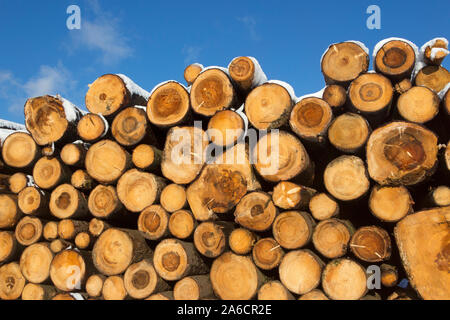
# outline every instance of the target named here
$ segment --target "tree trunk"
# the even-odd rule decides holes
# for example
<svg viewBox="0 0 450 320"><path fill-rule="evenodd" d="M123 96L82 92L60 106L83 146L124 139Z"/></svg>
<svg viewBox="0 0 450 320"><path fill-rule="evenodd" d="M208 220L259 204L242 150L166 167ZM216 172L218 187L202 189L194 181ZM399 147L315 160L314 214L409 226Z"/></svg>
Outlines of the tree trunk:
<svg viewBox="0 0 450 320"><path fill-rule="evenodd" d="M398 98L397 105L397 109L402 118L408 121L418 123L423 123L428 122L435 118L439 112L440 102L439 98L435 92L428 88L419 86L414 86Z"/></svg>
<svg viewBox="0 0 450 320"><path fill-rule="evenodd" d="M0 299L5 300L14 300L19 299L21 295L26 282L26 281L20 270L19 264L15 262L11 262L0 267Z"/></svg>
<svg viewBox="0 0 450 320"><path fill-rule="evenodd" d="M101 114L87 113L80 120L77 126L77 132L79 137L84 141L88 143L94 143L102 139L106 138L109 131L109 125L105 118Z"/></svg>
<svg viewBox="0 0 450 320"><path fill-rule="evenodd" d="M338 216L340 212L339 204L329 195L325 193L316 193L311 199L309 203L309 211L315 219L320 221L329 219Z"/></svg>
<svg viewBox="0 0 450 320"><path fill-rule="evenodd" d="M115 140L124 147L132 147L140 143L149 143L153 144L156 142L155 137L151 129L146 115L145 108L141 106L137 106L133 107L129 107L119 112L114 118L111 128L111 132Z"/></svg>
<svg viewBox="0 0 450 320"><path fill-rule="evenodd" d="M254 262L256 266L263 270L271 270L276 268L279 266L284 255L284 252L279 243L275 239L271 238L264 238L257 241L254 245L252 251L252 257Z"/></svg>
<svg viewBox="0 0 450 320"><path fill-rule="evenodd" d="M411 89L412 85L410 79L406 78L402 80L396 83L395 82L394 88L397 93L401 95L410 89Z"/></svg>
<svg viewBox="0 0 450 320"><path fill-rule="evenodd" d="M180 210L173 212L170 216L168 226L170 233L175 237L182 240L187 239L191 239L194 231L197 226L197 223L191 211L187 210Z"/></svg>
<svg viewBox="0 0 450 320"><path fill-rule="evenodd" d="M368 203L370 212L378 219L385 222L395 222L400 220L409 214L413 212L413 200L407 188L403 186L375 186L372 190L369 199L369 203Z"/></svg>
<svg viewBox="0 0 450 320"><path fill-rule="evenodd" d="M37 186L43 189L49 190L54 188L63 183L69 182L71 174L68 168L56 158L42 157L37 162L33 170L33 178Z"/></svg>
<svg viewBox="0 0 450 320"><path fill-rule="evenodd" d="M409 78L415 66L416 58L414 49L407 42L399 40L391 40L383 45L377 52L373 62L375 71L380 73L393 80L401 80L405 78Z"/></svg>
<svg viewBox="0 0 450 320"><path fill-rule="evenodd" d="M184 71L184 78L189 86L191 86L198 76L202 71L204 67L200 64L198 63L194 63L187 66Z"/></svg>
<svg viewBox="0 0 450 320"><path fill-rule="evenodd" d="M81 221L68 219L63 219L65 220L61 220L58 224L58 234L61 239L68 240L74 240L78 234L84 232L88 231L89 225L89 223L85 221Z"/></svg>
<svg viewBox="0 0 450 320"><path fill-rule="evenodd" d="M8 135L2 144L2 157L5 164L11 167L22 170L27 171L32 168L34 164L41 155L41 150L36 144L31 135L25 132L14 132Z"/></svg>
<svg viewBox="0 0 450 320"><path fill-rule="evenodd" d="M33 244L27 247L23 252L20 259L20 269L24 277L30 282L37 284L43 283L48 281L50 276L50 266L54 256L53 252L50 249L48 243L43 242Z"/></svg>
<svg viewBox="0 0 450 320"><path fill-rule="evenodd" d="M442 185L432 189L428 195L427 203L428 203L430 207L443 207L450 206L450 189L448 186Z"/></svg>
<svg viewBox="0 0 450 320"><path fill-rule="evenodd" d="M20 209L24 214L42 217L48 217L50 216L48 211L49 199L50 198L49 194L42 190L36 187L31 186L23 189L18 195L18 205Z"/></svg>
<svg viewBox="0 0 450 320"><path fill-rule="evenodd" d="M346 113L334 119L329 128L328 133L328 139L335 148L341 152L353 154L361 154L371 133L371 129L369 124L365 118L355 113Z"/></svg>
<svg viewBox="0 0 450 320"><path fill-rule="evenodd" d="M252 57L241 56L233 59L229 65L228 68L231 77L243 93L248 93L252 89L257 86L262 84L268 80L257 60Z"/></svg>
<svg viewBox="0 0 450 320"><path fill-rule="evenodd" d="M328 103L332 110L335 115L341 112L342 111L347 100L347 93L345 88L339 85L327 85L323 93L322 99Z"/></svg>
<svg viewBox="0 0 450 320"><path fill-rule="evenodd" d="M52 215L60 219L75 218L84 218L88 216L88 206L87 201L83 193L82 193L69 184L62 184L55 189L52 193L50 199L49 207Z"/></svg>
<svg viewBox="0 0 450 320"><path fill-rule="evenodd" d="M339 258L347 254L350 240L355 230L349 221L345 221L336 219L328 219L321 221L316 227L312 239L315 249L326 258L333 259Z"/></svg>
<svg viewBox="0 0 450 320"><path fill-rule="evenodd" d="M245 195L237 205L234 214L236 223L240 224L241 226L250 230L259 232L268 230L272 225L278 213L278 211L271 199L270 195L263 192L256 191Z"/></svg>
<svg viewBox="0 0 450 320"><path fill-rule="evenodd" d="M391 247L391 241L388 233L383 229L379 227L375 226L367 226L360 228L354 233L350 242L350 248L353 254L362 261L371 262L371 263L376 262L384 261L389 259L391 255L392 248Z"/></svg>
<svg viewBox="0 0 450 320"><path fill-rule="evenodd" d="M92 190L96 184L94 180L87 174L85 170L79 169L74 172L71 177L71 184L77 189L84 192Z"/></svg>
<svg viewBox="0 0 450 320"><path fill-rule="evenodd" d="M151 240L158 240L167 237L169 234L168 223L169 225L169 214L164 208L159 205L152 205L147 207L140 213L137 224L138 225L138 229L146 239Z"/></svg>
<svg viewBox="0 0 450 320"><path fill-rule="evenodd" d="M141 144L134 148L132 155L132 161L136 168L140 169L144 171L158 171L161 163L162 157L162 151L153 146L145 144Z"/></svg>
<svg viewBox="0 0 450 320"><path fill-rule="evenodd" d="M297 249L302 247L309 243L311 239L315 225L314 219L310 215L309 213L300 211L287 211L278 215L272 225L272 232L275 239L284 249Z"/></svg>
<svg viewBox="0 0 450 320"><path fill-rule="evenodd" d="M203 300L215 297L209 275L195 275L193 276L185 277L177 282L174 287L173 294L175 300Z"/></svg>
<svg viewBox="0 0 450 320"><path fill-rule="evenodd" d="M66 144L61 150L60 155L61 159L66 165L80 168L84 168L84 163L87 151L89 145L85 144L80 141L75 141L77 142Z"/></svg>
<svg viewBox="0 0 450 320"><path fill-rule="evenodd" d="M426 66L419 71L416 76L414 81L416 86L423 86L428 88L432 90L436 93L438 93L445 88L450 81L450 72L442 66Z"/></svg>
<svg viewBox="0 0 450 320"><path fill-rule="evenodd" d="M287 181L282 181L276 185L273 190L272 197L274 204L278 207L282 209L288 210L297 209L306 209L312 197L316 194L316 190L306 187Z"/></svg>
<svg viewBox="0 0 450 320"><path fill-rule="evenodd" d="M35 217L26 216L20 220L17 224L15 231L15 236L18 242L24 246L28 246L33 244L41 240L43 232L43 228L42 221Z"/></svg>
<svg viewBox="0 0 450 320"><path fill-rule="evenodd" d="M118 197L116 190L114 186L107 186L99 184L92 190L89 196L88 200L88 204L89 212L95 217L101 219L109 219L118 217L122 212L123 206Z"/></svg>
<svg viewBox="0 0 450 320"><path fill-rule="evenodd" d="M237 228L233 230L228 239L228 243L231 250L235 253L239 255L245 255L249 254L252 250L254 245L258 239L258 238L254 233L249 230L245 228Z"/></svg>
<svg viewBox="0 0 450 320"><path fill-rule="evenodd" d="M216 258L222 254L226 250L228 246L228 242L227 240L234 227L233 223L229 222L203 222L195 229L193 238L196 249L204 256L210 258Z"/></svg>
<svg viewBox="0 0 450 320"><path fill-rule="evenodd" d="M261 287L258 292L258 300L294 300L295 298L281 282L277 280L273 281L271 281L266 283L262 286Z"/></svg>

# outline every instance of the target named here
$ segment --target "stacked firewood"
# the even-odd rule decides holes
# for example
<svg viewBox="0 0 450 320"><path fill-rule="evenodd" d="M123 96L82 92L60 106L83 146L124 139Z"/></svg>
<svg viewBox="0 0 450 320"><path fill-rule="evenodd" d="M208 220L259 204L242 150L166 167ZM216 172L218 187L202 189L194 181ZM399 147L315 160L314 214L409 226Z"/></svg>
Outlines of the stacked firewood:
<svg viewBox="0 0 450 320"><path fill-rule="evenodd" d="M293 88L283 81L268 80L256 58L243 56L233 59L227 68L192 64L183 71L188 87L176 81L162 82L149 93L123 74L104 74L90 85L85 98L87 113L62 97L47 95L28 99L25 104L25 126L7 121L0 121L0 299L148 299L303 299L450 299L450 121L449 73L441 64L448 52L448 41L439 37L418 48L406 39L390 38L378 43L373 52L374 71L369 71L369 50L360 42L350 41L332 44L320 59L326 88L314 94L297 97Z"/></svg>

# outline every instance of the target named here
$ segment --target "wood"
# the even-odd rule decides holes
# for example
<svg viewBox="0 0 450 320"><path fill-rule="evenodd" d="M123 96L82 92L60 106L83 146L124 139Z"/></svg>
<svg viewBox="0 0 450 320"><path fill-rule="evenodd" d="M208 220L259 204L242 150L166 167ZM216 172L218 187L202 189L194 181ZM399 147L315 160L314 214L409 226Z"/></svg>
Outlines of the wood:
<svg viewBox="0 0 450 320"><path fill-rule="evenodd" d="M211 141L216 145L225 147L233 145L239 141L243 139L244 134L246 130L245 123L242 117L237 112L230 110L224 110L218 112L211 117L208 123L208 129L207 133Z"/></svg>
<svg viewBox="0 0 450 320"><path fill-rule="evenodd" d="M415 213L406 217L397 224L394 230L397 245L405 269L412 286L423 299L432 300L446 300L450 299L450 281L448 261L449 243L449 235L450 207L443 207Z"/></svg>
<svg viewBox="0 0 450 320"><path fill-rule="evenodd" d="M193 83L190 92L190 101L193 111L202 116L210 117L218 111L228 109L237 105L236 91L228 75L222 70L218 68L212 68L203 71L200 73Z"/></svg>
<svg viewBox="0 0 450 320"><path fill-rule="evenodd" d="M401 95L410 89L411 89L412 85L411 81L407 78L406 78L402 80L396 83L395 82L394 88L396 92L397 93Z"/></svg>
<svg viewBox="0 0 450 320"><path fill-rule="evenodd" d="M167 134L161 165L162 174L168 179L178 184L187 184L191 182L197 177L201 170L206 159L206 148L208 144L208 139L206 133L199 128L191 127L172 127Z"/></svg>
<svg viewBox="0 0 450 320"><path fill-rule="evenodd" d="M71 184L77 189L84 192L92 190L96 184L92 177L88 175L86 171L81 169L79 169L74 172L71 177Z"/></svg>
<svg viewBox="0 0 450 320"><path fill-rule="evenodd" d="M189 242L185 242L175 239L165 239L158 243L155 250L153 258L153 264L157 273L164 279L170 281L179 280L187 276L205 274L209 271L209 269L196 250L193 244Z"/></svg>
<svg viewBox="0 0 450 320"><path fill-rule="evenodd" d="M416 124L404 122L393 122L377 129L372 133L368 140L366 149L368 169L370 177L381 185L390 184L402 184L407 186L416 184L423 181L434 173L437 161L437 137L433 132L423 127Z"/></svg>
<svg viewBox="0 0 450 320"><path fill-rule="evenodd" d="M173 291L165 291L159 293L153 294L146 299L144 300L174 300L173 293Z"/></svg>
<svg viewBox="0 0 450 320"><path fill-rule="evenodd" d="M383 120L388 116L393 98L394 91L390 80L381 74L373 73L367 73L360 76L351 83L348 91L349 101L352 111L361 114L370 121L377 123Z"/></svg>
<svg viewBox="0 0 450 320"><path fill-rule="evenodd" d="M294 300L294 297L288 290L280 281L276 280L265 283L260 289L259 289L257 298L260 300Z"/></svg>
<svg viewBox="0 0 450 320"><path fill-rule="evenodd" d="M247 255L252 251L253 247L257 240L257 236L252 232L245 228L235 228L231 233L228 239L228 243L231 250L235 253L241 255Z"/></svg>
<svg viewBox="0 0 450 320"><path fill-rule="evenodd" d="M90 221L89 226L89 233L95 237L99 237L102 233L112 227L107 223L99 219L95 218L94 218Z"/></svg>
<svg viewBox="0 0 450 320"><path fill-rule="evenodd" d="M322 98L331 108L334 114L335 113L340 112L343 108L347 100L347 93L345 88L339 85L334 84L332 85L327 85L324 90Z"/></svg>
<svg viewBox="0 0 450 320"><path fill-rule="evenodd" d="M17 196L15 195L4 194L0 194L0 229L10 229L14 227L22 216L23 214L18 206L17 201Z"/></svg>
<svg viewBox="0 0 450 320"><path fill-rule="evenodd" d="M67 293L59 293L55 295L51 300L71 301L75 301L76 299L71 295L73 294Z"/></svg>
<svg viewBox="0 0 450 320"><path fill-rule="evenodd" d="M113 218L119 216L122 211L123 206L118 197L115 187L113 186L97 185L91 192L89 196L88 203L89 212L96 218L104 219L108 219Z"/></svg>
<svg viewBox="0 0 450 320"><path fill-rule="evenodd" d="M357 78L361 74L367 72L369 64L369 57L362 47L355 43L351 42L340 42L342 43L331 44L323 56L321 62L321 68L326 84L339 84L345 87L351 81Z"/></svg>
<svg viewBox="0 0 450 320"><path fill-rule="evenodd" d="M128 152L123 149L120 145L113 141L109 140L101 140L90 147L87 153L85 162L86 170L89 175L100 183L109 184L116 182L119 178L127 169L131 167L131 158Z"/></svg>
<svg viewBox="0 0 450 320"><path fill-rule="evenodd" d="M374 186L371 192L368 203L370 212L377 218L385 222L395 222L400 220L409 214L413 212L413 200L407 188L403 186Z"/></svg>
<svg viewBox="0 0 450 320"><path fill-rule="evenodd" d="M168 284L157 274L155 269L153 266L151 259L145 259L129 266L124 275L124 284L127 291L130 296L135 299L144 299L156 292L162 292L169 289Z"/></svg>
<svg viewBox="0 0 450 320"><path fill-rule="evenodd" d="M56 288L52 286L48 285L41 285L39 284L29 283L27 284L26 284L22 292L22 300L51 300L57 293Z"/></svg>
<svg viewBox="0 0 450 320"><path fill-rule="evenodd" d="M43 146L55 143L63 143L67 140L76 135L76 127L79 120L82 116L83 112L70 102L59 96L53 96L47 95L28 99L25 104L24 111L26 128L31 134L38 145Z"/></svg>
<svg viewBox="0 0 450 320"><path fill-rule="evenodd" d="M215 297L209 275L199 275L197 276L192 276L186 277L180 280L175 284L173 292L174 298L176 300L202 300Z"/></svg>
<svg viewBox="0 0 450 320"><path fill-rule="evenodd" d="M71 174L67 167L56 158L54 157L43 157L38 160L33 169L33 178L37 186L38 186L42 189L48 190L53 189L62 183L69 182Z"/></svg>
<svg viewBox="0 0 450 320"><path fill-rule="evenodd" d="M20 258L20 268L21 272L27 281L37 284L43 283L48 281L50 276L50 266L54 256L53 252L50 249L48 243L43 242L41 243L36 243L29 246L24 250Z"/></svg>
<svg viewBox="0 0 450 320"><path fill-rule="evenodd" d="M70 184L62 184L52 191L50 199L49 208L52 215L60 219L75 218L85 218L88 214L88 206L87 201L83 193L76 189Z"/></svg>
<svg viewBox="0 0 450 320"><path fill-rule="evenodd" d="M125 147L131 147L143 142L154 142L154 136L147 119L145 108L140 106L129 107L119 112L114 118L111 128L112 135L118 143Z"/></svg>
<svg viewBox="0 0 450 320"><path fill-rule="evenodd" d="M184 78L189 86L191 86L195 80L204 68L203 65L202 65L198 63L194 63L187 66L184 71Z"/></svg>
<svg viewBox="0 0 450 320"><path fill-rule="evenodd" d="M94 143L102 139L107 135L109 128L108 122L106 120L102 115L98 114L91 113L87 113L82 117L78 123L77 128L77 133L80 138L84 141L88 143Z"/></svg>
<svg viewBox="0 0 450 320"><path fill-rule="evenodd" d="M83 250L92 248L93 240L89 234L90 233L85 232L81 232L76 235L74 242L77 248Z"/></svg>
<svg viewBox="0 0 450 320"><path fill-rule="evenodd" d="M257 269L250 257L237 255L230 252L226 252L214 261L211 268L210 277L213 289L217 297L224 300L249 300L256 296L259 289L264 283L266 280L262 273Z"/></svg>
<svg viewBox="0 0 450 320"><path fill-rule="evenodd" d="M444 110L448 118L449 116L450 118L450 90L446 90L448 91L445 94L443 100L442 98L442 103L444 107Z"/></svg>
<svg viewBox="0 0 450 320"><path fill-rule="evenodd" d="M39 218L28 216L23 217L17 224L15 231L15 236L18 242L24 246L28 246L33 244L37 242L42 238L43 228L42 222Z"/></svg>
<svg viewBox="0 0 450 320"><path fill-rule="evenodd" d="M156 126L164 128L170 127L184 123L190 116L190 100L189 93L183 85L175 81L170 81L157 85L153 90L147 104L147 115L150 122Z"/></svg>
<svg viewBox="0 0 450 320"><path fill-rule="evenodd" d="M11 262L0 267L0 299L5 300L14 300L19 299L21 295L26 282L25 279L20 271L19 264L15 262Z"/></svg>
<svg viewBox="0 0 450 320"><path fill-rule="evenodd" d="M346 113L334 119L329 128L328 133L328 139L333 146L338 150L345 153L358 154L363 150L371 132L370 125L364 117L354 113Z"/></svg>
<svg viewBox="0 0 450 320"><path fill-rule="evenodd" d="M181 240L190 238L193 234L194 231L197 226L197 223L192 213L188 210L179 210L172 213L169 218L168 227L171 235L176 238L181 239Z"/></svg>
<svg viewBox="0 0 450 320"><path fill-rule="evenodd" d="M309 250L295 250L287 253L284 257L279 267L279 278L283 285L293 293L302 295L316 288L319 284L324 264L319 257Z"/></svg>
<svg viewBox="0 0 450 320"><path fill-rule="evenodd" d="M42 146L41 151L42 156L49 157L53 157L58 150L55 149L55 147L54 143L51 143L51 144L44 146Z"/></svg>
<svg viewBox="0 0 450 320"><path fill-rule="evenodd" d="M146 144L141 144L134 148L132 155L132 161L136 168L140 169L144 171L153 171L157 170L161 163L162 157L162 151L161 151L153 146Z"/></svg>
<svg viewBox="0 0 450 320"><path fill-rule="evenodd" d="M2 158L6 165L14 168L23 169L27 169L31 168L40 156L40 149L37 145L33 139L31 135L25 132L13 132L3 141L2 146L1 152Z"/></svg>
<svg viewBox="0 0 450 320"><path fill-rule="evenodd" d="M9 190L14 193L17 194L25 188L28 184L32 178L31 176L28 176L23 173L19 172L17 172L10 176L8 181L9 185Z"/></svg>
<svg viewBox="0 0 450 320"><path fill-rule="evenodd" d="M414 86L398 98L397 105L397 109L402 118L408 121L419 123L425 123L430 121L437 116L439 111L440 101L436 93L426 87Z"/></svg>
<svg viewBox="0 0 450 320"><path fill-rule="evenodd" d="M278 213L278 210L273 203L269 194L260 191L256 191L245 195L237 205L234 214L236 223L240 224L241 226L250 230L259 232L268 230L270 228Z"/></svg>
<svg viewBox="0 0 450 320"><path fill-rule="evenodd" d="M266 270L271 270L279 266L284 255L284 252L279 243L275 239L271 238L264 238L257 241L254 245L252 251L252 257L255 265L261 269Z"/></svg>
<svg viewBox="0 0 450 320"><path fill-rule="evenodd" d="M186 190L183 186L175 184L170 184L165 187L162 191L160 197L160 202L163 208L167 211L172 213L178 211L187 207L187 201Z"/></svg>
<svg viewBox="0 0 450 320"><path fill-rule="evenodd" d="M104 282L102 290L102 295L104 300L125 300L127 296L127 292L124 283L123 277L121 276L109 276Z"/></svg>
<svg viewBox="0 0 450 320"><path fill-rule="evenodd" d="M132 212L138 212L158 201L163 188L165 187L166 183L164 179L151 173L143 172L136 169L131 169L123 174L120 178L117 184L117 194L120 200L127 209Z"/></svg>
<svg viewBox="0 0 450 320"><path fill-rule="evenodd" d="M348 250L351 238L354 232L353 226L347 221L331 218L333 219L322 220L316 227L312 237L312 241L315 248L321 255L327 258L332 259L340 258L346 254Z"/></svg>
<svg viewBox="0 0 450 320"><path fill-rule="evenodd" d="M45 240L50 241L54 240L58 238L58 222L52 221L48 221L44 226L43 232L43 236Z"/></svg>
<svg viewBox="0 0 450 320"><path fill-rule="evenodd" d="M289 123L294 133L296 133L300 138L313 143L323 144L326 140L326 134L329 126L332 120L333 114L331 108L326 101L315 97L309 97L301 100L295 104L290 115Z"/></svg>
<svg viewBox="0 0 450 320"><path fill-rule="evenodd" d="M338 216L340 212L339 204L329 195L325 193L316 193L311 199L309 203L309 211L315 219L320 221L332 218Z"/></svg>
<svg viewBox="0 0 450 320"><path fill-rule="evenodd" d="M30 186L23 189L18 195L18 205L20 209L24 214L43 217L49 216L48 212L49 198L50 198L49 194L42 190L34 186Z"/></svg>
<svg viewBox="0 0 450 320"><path fill-rule="evenodd" d="M287 181L281 181L274 187L272 195L272 199L275 205L280 208L285 210L294 209L306 209L312 197L316 194L316 190Z"/></svg>
<svg viewBox="0 0 450 320"><path fill-rule="evenodd" d="M346 156L341 156L335 159L328 164L324 172L324 183L327 190L332 196L342 201L349 201L358 199L368 192L370 186L370 182L368 178L367 170L363 161L358 157L344 155Z"/></svg>
<svg viewBox="0 0 450 320"><path fill-rule="evenodd" d="M381 282L383 286L388 287L394 287L398 282L399 278L397 268L394 266L386 264L382 264L381 267Z"/></svg>
<svg viewBox="0 0 450 320"><path fill-rule="evenodd" d="M429 194L429 203L434 207L443 207L450 206L450 188L447 186L442 185L435 188L433 188Z"/></svg>
<svg viewBox="0 0 450 320"><path fill-rule="evenodd" d="M309 292L303 295L298 299L300 300L329 300L329 299L321 290L317 289L314 289Z"/></svg>
<svg viewBox="0 0 450 320"><path fill-rule="evenodd" d="M366 272L362 266L353 260L346 258L340 258L342 259L331 260L326 266L323 271L322 278L322 286L325 293L331 300L358 300L366 294L367 290L367 277Z"/></svg>
<svg viewBox="0 0 450 320"><path fill-rule="evenodd" d="M101 296L104 283L106 279L105 275L99 274L94 274L89 277L86 282L85 288L87 293L90 297L96 298Z"/></svg>
<svg viewBox="0 0 450 320"><path fill-rule="evenodd" d="M383 229L379 227L375 226L368 226L360 228L354 233L350 242L350 248L353 254L358 258L363 261L370 262L378 262L387 260L390 258L392 249L391 246L391 241L388 233Z"/></svg>
<svg viewBox="0 0 450 320"><path fill-rule="evenodd" d="M169 225L169 214L162 206L158 205L152 205L147 207L140 213L137 224L139 230L146 239L151 240L158 240L162 238L167 237L169 234L168 223Z"/></svg>
<svg viewBox="0 0 450 320"><path fill-rule="evenodd" d="M309 213L301 211L285 211L277 216L272 226L272 232L275 239L280 245L282 247L286 249L297 249L302 247L309 243L311 239L315 225L314 220Z"/></svg>
<svg viewBox="0 0 450 320"><path fill-rule="evenodd" d="M250 124L257 129L264 130L279 128L288 122L291 111L293 107L293 98L285 87L276 83L265 83L255 88L250 92L245 101L245 113L247 116Z"/></svg>
<svg viewBox="0 0 450 320"><path fill-rule="evenodd" d="M13 232L11 231L0 231L0 264L7 263L18 259L23 249L22 245L18 243Z"/></svg>
<svg viewBox="0 0 450 320"><path fill-rule="evenodd" d="M442 38L433 39L434 41L426 46L424 50L424 56L426 60L427 64L440 65L444 59L448 54L448 42L446 39ZM441 50L444 49L446 50Z"/></svg>
<svg viewBox="0 0 450 320"><path fill-rule="evenodd" d="M399 80L410 77L411 74L415 66L416 58L414 49L407 42L399 40L391 40L383 45L377 52L373 63L375 71L395 80Z"/></svg>
<svg viewBox="0 0 450 320"><path fill-rule="evenodd" d="M52 241L51 240L50 247L51 251L56 254L64 250L68 249L73 248L73 244L67 241L60 239L56 239Z"/></svg>
<svg viewBox="0 0 450 320"><path fill-rule="evenodd" d="M3 193L10 193L9 183L10 175L2 174L0 172L0 192Z"/></svg>
<svg viewBox="0 0 450 320"><path fill-rule="evenodd" d="M60 155L61 159L66 165L76 167L83 167L88 147L86 144L77 141L77 142L66 144L61 150Z"/></svg>
<svg viewBox="0 0 450 320"><path fill-rule="evenodd" d="M121 74L105 74L97 79L91 84L89 85L89 89L86 94L85 101L86 107L91 113L100 114L106 117L111 116L120 110L129 106L141 105L145 106L150 94L144 90L127 77Z"/></svg>
<svg viewBox="0 0 450 320"><path fill-rule="evenodd" d="M61 220L58 224L58 234L61 239L68 240L75 240L76 236L80 233L88 231L89 223L85 221L81 221L68 219L63 219L65 220Z"/></svg>
<svg viewBox="0 0 450 320"><path fill-rule="evenodd" d="M228 240L229 235L234 228L233 224L229 222L203 222L197 226L194 232L193 238L195 247L203 256L210 258L216 258L222 254L226 250L228 246Z"/></svg>
<svg viewBox="0 0 450 320"><path fill-rule="evenodd" d="M267 81L267 78L264 73L256 59L252 57L241 56L233 59L229 65L228 68L230 76L237 85L241 91L246 92L250 91L253 88Z"/></svg>
<svg viewBox="0 0 450 320"><path fill-rule="evenodd" d="M450 81L450 72L442 66L426 66L420 70L417 74L415 78L415 86L424 86L432 90L437 93L444 89Z"/></svg>
<svg viewBox="0 0 450 320"><path fill-rule="evenodd" d="M98 271L108 276L121 274L128 268L130 264L140 261L149 253L149 249L142 234L135 230L130 230L111 228L102 233L94 245L92 256L93 262Z"/></svg>

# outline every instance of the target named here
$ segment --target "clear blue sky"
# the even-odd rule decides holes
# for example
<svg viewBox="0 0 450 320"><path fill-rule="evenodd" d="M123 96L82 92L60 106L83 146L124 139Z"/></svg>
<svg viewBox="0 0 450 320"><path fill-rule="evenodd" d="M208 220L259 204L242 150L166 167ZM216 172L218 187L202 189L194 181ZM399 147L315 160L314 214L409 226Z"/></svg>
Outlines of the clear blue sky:
<svg viewBox="0 0 450 320"><path fill-rule="evenodd" d="M150 90L158 83L170 79L183 81L183 71L186 65L193 62L199 62L205 65L217 65L226 66L233 57L241 55L251 55L257 58L269 78L289 82L294 88L298 96L320 90L324 85L319 62L322 53L331 43L349 40L361 40L371 51L379 40L394 36L406 38L420 46L432 38L441 36L449 38L450 22L450 2L446 0L408 1L252 1L248 0L204 1L147 1L127 0L90 1L74 0L9 1L0 0L0 33L1 37L0 64L0 118L23 122L23 105L28 96L59 93L84 109L84 97L88 84L104 73L124 73L145 89ZM366 7L376 3L381 9L381 30L369 30L366 26ZM75 4L81 8L81 30L68 30L66 26L67 6ZM450 57L443 65L448 69Z"/></svg>

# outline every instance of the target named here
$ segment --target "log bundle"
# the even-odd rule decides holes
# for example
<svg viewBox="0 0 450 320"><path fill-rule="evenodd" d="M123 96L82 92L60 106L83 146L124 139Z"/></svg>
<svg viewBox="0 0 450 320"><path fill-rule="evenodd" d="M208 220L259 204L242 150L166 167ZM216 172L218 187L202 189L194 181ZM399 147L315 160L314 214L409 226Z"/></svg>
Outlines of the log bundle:
<svg viewBox="0 0 450 320"><path fill-rule="evenodd" d="M450 299L450 187L449 72L441 65L448 52L448 40L436 37L419 48L405 39L391 38L376 44L373 54L374 71L369 71L369 51L361 42L347 41L330 45L320 60L325 89L297 98L293 87L283 81L269 80L256 58L243 56L232 59L227 68L191 64L183 71L187 85L171 80L157 84L148 92L123 74L105 74L90 84L84 100L88 113L57 94L29 98L24 105L25 126L0 119L0 300L92 300L193 300L216 299L304 300L431 299ZM372 269L378 268L379 286L370 286Z"/></svg>

